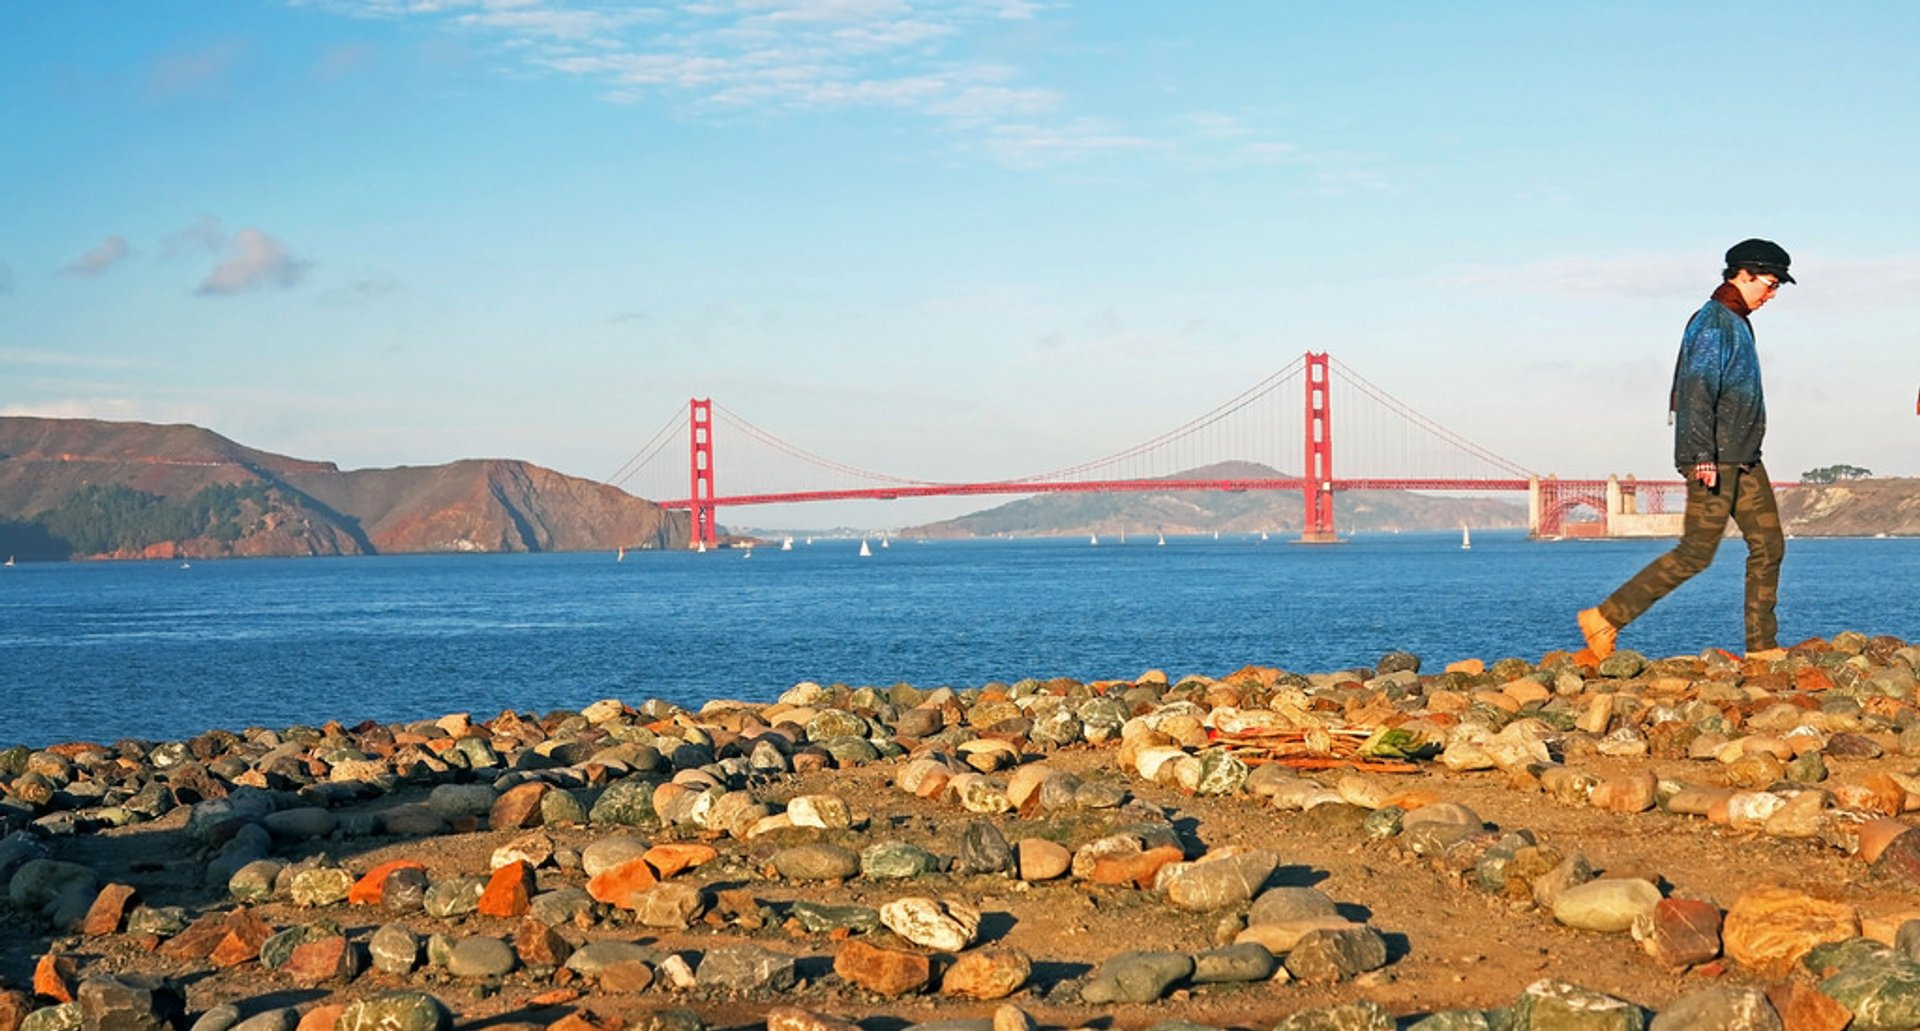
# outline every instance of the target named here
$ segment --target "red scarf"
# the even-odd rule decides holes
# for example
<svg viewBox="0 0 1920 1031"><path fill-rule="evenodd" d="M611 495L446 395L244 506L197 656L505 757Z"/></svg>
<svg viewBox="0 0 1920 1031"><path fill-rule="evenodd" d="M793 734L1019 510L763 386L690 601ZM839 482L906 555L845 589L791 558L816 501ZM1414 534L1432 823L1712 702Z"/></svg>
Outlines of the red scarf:
<svg viewBox="0 0 1920 1031"><path fill-rule="evenodd" d="M1748 306L1739 290L1730 282L1724 282L1711 294L1711 299L1722 304L1741 317L1746 318L1751 314L1751 310Z"/></svg>

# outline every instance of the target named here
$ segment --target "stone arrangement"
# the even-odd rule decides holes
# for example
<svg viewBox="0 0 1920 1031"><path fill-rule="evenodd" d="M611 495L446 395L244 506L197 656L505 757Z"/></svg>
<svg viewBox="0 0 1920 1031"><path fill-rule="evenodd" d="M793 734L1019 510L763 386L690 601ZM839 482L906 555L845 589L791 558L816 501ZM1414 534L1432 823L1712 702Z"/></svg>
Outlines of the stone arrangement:
<svg viewBox="0 0 1920 1031"><path fill-rule="evenodd" d="M770 705L715 701L692 713L663 702L598 701L578 712L210 733L188 740L0 749L0 865L14 938L46 941L28 984L0 985L0 1031L191 1028L195 1031L441 1031L510 995L527 1024L573 1031L703 1028L717 1010L787 1030L850 1028L877 1003L924 1007L927 1028L1034 1028L1038 1011L1092 1016L1123 1006L1165 1031L1209 1026L1174 1019L1183 1000L1261 991L1285 1029L1901 1029L1920 1024L1920 905L1872 911L1784 884L1754 888L1727 903L1674 890L1658 870L1608 871L1552 834L1489 823L1445 789L1476 777L1554 804L1832 847L1895 891L1920 886L1920 838L1902 816L1920 806L1920 777L1871 761L1920 754L1919 647L1851 633L1799 644L1780 662L1746 662L1718 653L1653 661L1622 650L1595 667L1561 654L1422 672L1419 658L1389 653L1373 668L1303 676L1265 668L1173 681L1155 671L1125 682L1028 681L968 690L799 685ZM1615 939L1654 970L1688 972L1701 986L1654 1012L1560 979L1535 980L1499 1009L1394 1014L1366 997L1402 948L1356 904L1290 879L1285 845L1256 839L1204 845L1180 823L1199 803L1244 805L1434 872L1435 883L1508 905L1516 915ZM1005 944L1003 898L1055 892L1084 903L1163 913L1155 940L1109 942L1094 962L1072 963ZM201 978L241 971L257 993L190 1008ZM907 814L879 821L853 774L879 769ZM483 864L437 846L484 833L500 839ZM1335 1005L1288 1004L1307 985L1337 994ZM138 859L147 840L170 842L181 860Z"/></svg>

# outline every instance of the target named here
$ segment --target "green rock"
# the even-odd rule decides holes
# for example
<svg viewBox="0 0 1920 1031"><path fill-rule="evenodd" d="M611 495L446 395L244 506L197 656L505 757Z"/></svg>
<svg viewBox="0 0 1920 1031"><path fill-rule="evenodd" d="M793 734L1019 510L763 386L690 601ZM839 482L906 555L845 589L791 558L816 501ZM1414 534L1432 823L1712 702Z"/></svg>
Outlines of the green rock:
<svg viewBox="0 0 1920 1031"><path fill-rule="evenodd" d="M343 932L338 925L330 921L319 921L314 923L288 928L269 937L261 946L259 960L262 966L268 969L278 969L288 962L293 951L301 945L343 936Z"/></svg>
<svg viewBox="0 0 1920 1031"><path fill-rule="evenodd" d="M1451 1010L1432 1014L1410 1025L1407 1031L1492 1031L1493 1026L1485 1014L1472 1010Z"/></svg>
<svg viewBox="0 0 1920 1031"><path fill-rule="evenodd" d="M1275 1025L1274 1031L1394 1031L1397 1025L1394 1017L1377 1003L1367 999L1333 1006L1304 1011L1286 1018Z"/></svg>
<svg viewBox="0 0 1920 1031"><path fill-rule="evenodd" d="M425 891L424 908L429 915L442 918L474 912L488 882L488 878L476 877L460 877L434 883Z"/></svg>
<svg viewBox="0 0 1920 1031"><path fill-rule="evenodd" d="M1599 672L1603 677L1625 679L1639 675L1647 666L1647 659L1642 653L1629 649L1618 649L1599 664Z"/></svg>
<svg viewBox="0 0 1920 1031"><path fill-rule="evenodd" d="M80 1031L84 1023L84 1018L77 1001L36 1009L28 1014L19 1024L19 1031Z"/></svg>
<svg viewBox="0 0 1920 1031"><path fill-rule="evenodd" d="M790 915L811 933L827 934L842 930L865 932L876 930L882 925L878 910L856 905L829 905L805 901L796 901L791 906Z"/></svg>
<svg viewBox="0 0 1920 1031"><path fill-rule="evenodd" d="M566 789L556 788L541 796L540 805L542 821L546 826L567 825L582 825L589 821L588 811L577 795Z"/></svg>
<svg viewBox="0 0 1920 1031"><path fill-rule="evenodd" d="M860 853L860 875L870 880L897 879L910 879L940 870L942 865L940 858L917 846L906 842L888 841L870 845Z"/></svg>
<svg viewBox="0 0 1920 1031"><path fill-rule="evenodd" d="M1902 957L1867 958L1842 969L1819 983L1819 990L1839 1002L1854 1014L1854 1022L1848 1026L1851 1031L1905 1031L1920 1025L1920 966Z"/></svg>
<svg viewBox="0 0 1920 1031"><path fill-rule="evenodd" d="M314 867L299 871L293 878L290 888L290 896L295 904L310 907L326 906L345 901L355 879L349 871L335 867Z"/></svg>
<svg viewBox="0 0 1920 1031"><path fill-rule="evenodd" d="M1512 1008L1507 1025L1512 1031L1644 1031L1646 1024L1644 1012L1635 1004L1569 983L1551 979L1542 979L1527 987Z"/></svg>
<svg viewBox="0 0 1920 1031"><path fill-rule="evenodd" d="M659 821L652 802L656 784L650 780L629 777L615 782L605 789L589 811L589 819L591 823L630 826L654 825Z"/></svg>
<svg viewBox="0 0 1920 1031"><path fill-rule="evenodd" d="M437 998L425 993L409 991L391 991L374 994L351 1003L335 1022L334 1031L448 1031L452 1023L451 1014Z"/></svg>

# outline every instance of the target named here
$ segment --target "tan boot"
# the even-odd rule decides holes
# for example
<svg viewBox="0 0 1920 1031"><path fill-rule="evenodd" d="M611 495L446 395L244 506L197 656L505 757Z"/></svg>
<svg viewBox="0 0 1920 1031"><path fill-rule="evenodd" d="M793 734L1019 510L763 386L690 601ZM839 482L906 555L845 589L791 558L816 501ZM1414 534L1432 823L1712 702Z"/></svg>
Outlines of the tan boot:
<svg viewBox="0 0 1920 1031"><path fill-rule="evenodd" d="M1611 624L1597 608L1590 608L1579 612L1576 618L1588 648L1598 660L1604 660L1614 651L1618 628Z"/></svg>

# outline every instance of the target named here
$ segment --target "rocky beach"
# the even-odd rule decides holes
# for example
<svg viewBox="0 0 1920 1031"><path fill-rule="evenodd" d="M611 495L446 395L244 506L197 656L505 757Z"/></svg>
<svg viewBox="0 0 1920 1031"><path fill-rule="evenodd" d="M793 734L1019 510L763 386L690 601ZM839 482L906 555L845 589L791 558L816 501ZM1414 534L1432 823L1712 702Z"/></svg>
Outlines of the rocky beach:
<svg viewBox="0 0 1920 1031"><path fill-rule="evenodd" d="M603 699L576 712L453 714L407 723L213 731L188 739L0 749L0 873L8 892L0 957L0 1030L427 1031L456 1027L577 1031L1106 1028L1217 1029L1890 1029L1920 1027L1920 783L1919 646L1847 632L1801 643L1774 663L1726 655L1466 660L1437 669L1397 652L1366 668L1304 673L1267 669L1116 681L1027 680L963 690L799 684L771 704Z"/></svg>

